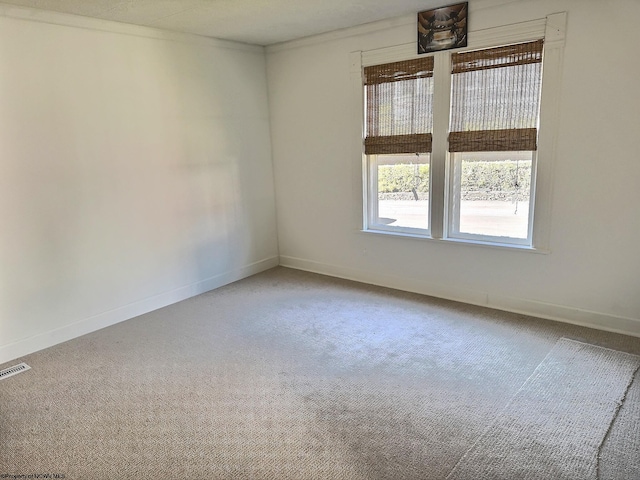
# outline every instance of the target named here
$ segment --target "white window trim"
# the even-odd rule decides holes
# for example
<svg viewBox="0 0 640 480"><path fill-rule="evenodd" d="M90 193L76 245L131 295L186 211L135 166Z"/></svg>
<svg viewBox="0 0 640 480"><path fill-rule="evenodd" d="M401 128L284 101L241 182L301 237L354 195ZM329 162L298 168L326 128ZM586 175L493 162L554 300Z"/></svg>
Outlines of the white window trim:
<svg viewBox="0 0 640 480"><path fill-rule="evenodd" d="M373 231L383 231L391 234L396 233L402 235L407 235L430 238L430 229L417 228L398 226L390 226L380 223L374 223L372 219L379 219L378 206L378 202L369 202L365 200L366 206L365 218L366 230ZM367 185L366 189L370 192L375 191L377 194L378 178L377 176L378 172L377 155L365 156L365 165L364 170L368 170L365 174Z"/></svg>
<svg viewBox="0 0 640 480"><path fill-rule="evenodd" d="M538 152L533 150L531 165L531 183L529 195L532 200L529 205L528 218L528 229L526 238L512 237L505 238L503 242L499 241L504 237L461 232L456 229L460 222L460 202L458 202L454 209L453 202L455 197L454 190L459 187L458 178L453 179L455 168L455 161L449 161L447 173L449 176L447 179L448 188L446 201L449 206L447 210L448 215L447 222L448 232L449 236L446 240L460 240L464 242L496 243L502 245L510 245L531 248L530 245L532 243L534 211L533 204L535 201L535 190L537 159Z"/></svg>
<svg viewBox="0 0 640 480"><path fill-rule="evenodd" d="M354 122L357 115L359 126L359 138L358 153L362 160L357 165L359 174L353 176L359 180L354 189L363 208L357 210L358 228L368 233L381 233L401 236L422 237L427 240L445 241L454 244L470 244L549 252L553 173L558 115L559 93L561 82L561 68L566 34L567 12L550 14L545 18L525 22L469 32L469 46L455 51L465 51L536 40L544 38L543 72L537 157L533 188L534 194L530 215L534 215L531 247L514 244L501 244L493 241L485 242L481 240L444 238L444 228L447 223L445 203L446 199L446 180L448 165L447 133L434 130L448 124L450 93L450 50L434 55L434 123L433 142L430 163L431 180L430 185L430 236L424 236L394 228L390 231L369 229L368 219L372 218L365 185L370 186L369 170L362 146L362 139L364 124L364 103L362 87L362 69L367 66L419 58L415 42L373 50L352 52L349 57L354 96ZM445 115L448 121L438 121Z"/></svg>

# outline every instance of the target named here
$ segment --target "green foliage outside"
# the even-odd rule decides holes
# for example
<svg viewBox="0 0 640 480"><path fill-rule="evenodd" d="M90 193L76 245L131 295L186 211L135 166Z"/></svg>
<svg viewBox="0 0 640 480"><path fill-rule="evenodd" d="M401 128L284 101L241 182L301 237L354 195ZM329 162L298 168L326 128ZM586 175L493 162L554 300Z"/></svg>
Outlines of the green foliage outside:
<svg viewBox="0 0 640 480"><path fill-rule="evenodd" d="M414 189L418 192L427 193L429 184L429 164L399 164L395 165L380 165L378 168L378 193L410 192Z"/></svg>
<svg viewBox="0 0 640 480"><path fill-rule="evenodd" d="M490 162L465 162L463 166L461 187L463 191L481 191L492 192L503 191L512 192L516 190L523 192L529 192L530 188L531 166L531 161L522 161L518 162L512 161Z"/></svg>
<svg viewBox="0 0 640 480"><path fill-rule="evenodd" d="M517 180L517 191L527 194L530 189L531 161L503 161L497 162L476 161L463 163L461 186L463 191L470 192L515 192ZM398 165L379 165L378 170L378 185L379 193L411 192L427 193L429 185L429 165L396 164Z"/></svg>

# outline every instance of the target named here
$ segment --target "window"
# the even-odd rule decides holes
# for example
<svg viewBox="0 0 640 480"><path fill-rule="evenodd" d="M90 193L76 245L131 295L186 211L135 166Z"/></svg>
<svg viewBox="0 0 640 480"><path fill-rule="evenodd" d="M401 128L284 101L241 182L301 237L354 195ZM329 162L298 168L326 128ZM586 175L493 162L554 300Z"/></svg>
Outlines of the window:
<svg viewBox="0 0 640 480"><path fill-rule="evenodd" d="M450 174L448 202L449 219L448 232L449 237L531 245L532 223L532 174L535 170L541 79L543 41L537 41L501 47L452 54L451 105L449 142Z"/></svg>
<svg viewBox="0 0 640 480"><path fill-rule="evenodd" d="M366 110L366 134L364 144L365 153L370 159L370 195L374 201L370 201L369 226L376 229L417 233L429 231L428 215L429 159L431 150L433 119L432 110L433 88L433 57L424 57L414 60L374 66L365 68Z"/></svg>
<svg viewBox="0 0 640 480"><path fill-rule="evenodd" d="M410 60L387 62L390 57L401 55L403 50L397 47L364 53L359 60L364 64L364 146L365 230L486 244L541 248L549 202L543 196L549 192L549 162L552 134L545 135L546 146L542 158L539 153L542 95L543 47L545 60L547 56L546 32L552 32L551 77L556 82L564 36L565 14L556 14L524 26L529 30L520 36L515 26L505 27L493 36L513 41L496 46L487 33L479 43L490 48L470 48L463 51L442 51L429 56L411 54ZM553 106L542 120L551 123ZM554 93L546 95L546 106L553 101ZM536 40L529 40L535 33L539 32Z"/></svg>

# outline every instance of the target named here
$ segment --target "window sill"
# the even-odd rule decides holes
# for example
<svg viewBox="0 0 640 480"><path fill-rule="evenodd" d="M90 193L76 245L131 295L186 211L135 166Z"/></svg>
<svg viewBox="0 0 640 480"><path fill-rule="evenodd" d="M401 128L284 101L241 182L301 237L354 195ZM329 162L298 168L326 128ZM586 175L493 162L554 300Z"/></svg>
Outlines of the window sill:
<svg viewBox="0 0 640 480"><path fill-rule="evenodd" d="M432 243L459 245L495 249L505 251L514 251L538 254L548 254L551 252L547 249L544 249L522 245L502 243L492 242L486 242L466 239L448 238L440 239L422 235L399 232L395 232L379 230L359 230L359 233L370 235L378 235L402 238L411 239Z"/></svg>

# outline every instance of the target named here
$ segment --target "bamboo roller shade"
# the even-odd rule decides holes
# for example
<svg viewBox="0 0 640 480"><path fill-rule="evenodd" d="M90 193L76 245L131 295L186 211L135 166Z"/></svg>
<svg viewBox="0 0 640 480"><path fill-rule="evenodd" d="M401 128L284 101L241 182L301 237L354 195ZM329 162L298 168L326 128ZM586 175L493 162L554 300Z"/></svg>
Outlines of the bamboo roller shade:
<svg viewBox="0 0 640 480"><path fill-rule="evenodd" d="M431 151L432 109L432 81L434 61L432 57L421 57L417 59L367 67L364 68L367 101L366 118L365 154L373 154L427 153Z"/></svg>
<svg viewBox="0 0 640 480"><path fill-rule="evenodd" d="M543 40L533 42L452 54L452 97L449 145L450 152L530 150L537 150L537 129ZM367 98L365 154L429 153L432 145L433 57L421 57L416 59L366 67L364 71Z"/></svg>
<svg viewBox="0 0 640 480"><path fill-rule="evenodd" d="M452 98L449 143L449 151L454 152L537 150L537 130L540 94L543 40L527 43L453 54L452 59Z"/></svg>

